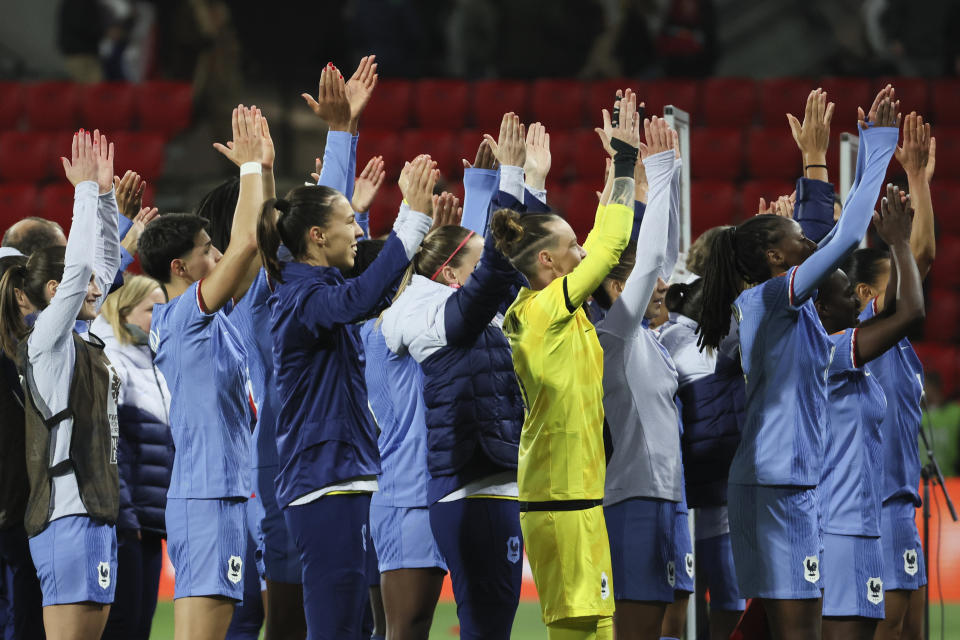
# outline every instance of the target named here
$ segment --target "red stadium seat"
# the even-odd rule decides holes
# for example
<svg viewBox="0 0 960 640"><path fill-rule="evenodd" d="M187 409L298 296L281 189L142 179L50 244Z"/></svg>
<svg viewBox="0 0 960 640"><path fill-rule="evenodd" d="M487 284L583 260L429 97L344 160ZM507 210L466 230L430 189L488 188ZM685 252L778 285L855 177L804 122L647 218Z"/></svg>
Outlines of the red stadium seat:
<svg viewBox="0 0 960 640"><path fill-rule="evenodd" d="M739 195L734 185L727 181L719 180L700 180L691 182L691 237L696 238L704 231L716 226L734 224L738 222L741 217L740 212Z"/></svg>
<svg viewBox="0 0 960 640"><path fill-rule="evenodd" d="M939 187L939 178L960 179L960 126L934 126L932 130L933 136L936 140L936 178L932 188L934 193ZM899 166L895 160L890 163Z"/></svg>
<svg viewBox="0 0 960 640"><path fill-rule="evenodd" d="M602 145L599 137L593 129L582 129L572 134L577 152L573 160L575 174L580 182L587 182L602 189L605 165L605 160L608 156Z"/></svg>
<svg viewBox="0 0 960 640"><path fill-rule="evenodd" d="M532 120L541 122L551 132L561 129L577 128L581 126L585 91L583 82L576 80L551 80L534 81L531 97Z"/></svg>
<svg viewBox="0 0 960 640"><path fill-rule="evenodd" d="M829 77L820 79L820 85L827 93L828 102L834 102L835 107L832 130L855 130L857 107L861 107L868 110L876 93L884 86L865 78ZM804 110L802 103L795 111L791 111L802 123Z"/></svg>
<svg viewBox="0 0 960 640"><path fill-rule="evenodd" d="M58 164L62 173L62 165L59 159L59 155L69 155L70 138L66 138L66 149L58 149L60 152L58 156L52 147L53 135L41 132L8 132L0 135L0 178L7 181L20 182L31 182L44 180L51 175Z"/></svg>
<svg viewBox="0 0 960 640"><path fill-rule="evenodd" d="M612 110L616 95L616 90L629 88L635 91L642 91L636 80L627 78L619 78L592 82L587 85L584 103L585 109L585 124L591 128L602 126L602 109ZM642 92L638 94L638 104L645 101L647 97Z"/></svg>
<svg viewBox="0 0 960 640"><path fill-rule="evenodd" d="M757 119L758 104L756 83L751 78L712 78L704 81L701 90L700 116L708 126L729 127L746 127L754 123Z"/></svg>
<svg viewBox="0 0 960 640"><path fill-rule="evenodd" d="M447 179L459 179L462 174L462 165L455 132L450 131L408 130L402 134L400 143L401 155L404 159L409 159L424 153L430 154L441 173Z"/></svg>
<svg viewBox="0 0 960 640"><path fill-rule="evenodd" d="M768 127L788 127L785 113L791 113L802 120L808 93L819 86L816 81L806 78L791 78L772 78L759 81L758 89L759 93L761 114L764 125Z"/></svg>
<svg viewBox="0 0 960 640"><path fill-rule="evenodd" d="M497 136L503 114L511 111L518 114L523 121L527 121L529 94L529 84L521 81L505 80L484 80L473 83L472 109L472 118L473 126L481 132Z"/></svg>
<svg viewBox="0 0 960 640"><path fill-rule="evenodd" d="M400 140L400 134L396 131L372 129L363 129L359 134L357 155L358 163L365 162L374 156L379 155L383 157L386 176L385 180L389 182L395 182L399 175L405 160L410 160L415 156L403 157L401 153Z"/></svg>
<svg viewBox="0 0 960 640"><path fill-rule="evenodd" d="M370 217L370 226L371 236L375 238L390 232L397 215L402 200L402 196L399 186L393 181L384 184L378 192L371 206Z"/></svg>
<svg viewBox="0 0 960 640"><path fill-rule="evenodd" d="M928 296L928 306L924 328L924 339L940 342L954 342L960 339L960 295L956 291L944 289L933 289ZM955 271L958 266L954 265Z"/></svg>
<svg viewBox="0 0 960 640"><path fill-rule="evenodd" d="M699 128L691 131L690 141L691 145L691 169L693 179L734 180L740 177L743 167L744 149L742 129Z"/></svg>
<svg viewBox="0 0 960 640"><path fill-rule="evenodd" d="M655 82L642 84L640 90L639 101L646 101L646 115L664 116L663 108L669 104L685 111L690 115L692 125L698 123L699 96L699 83L694 80L660 80Z"/></svg>
<svg viewBox="0 0 960 640"><path fill-rule="evenodd" d="M960 236L960 216L950 214L960 202L960 181L952 181L935 179L931 194L935 213L942 212L947 214L936 216L937 229L939 234L950 234Z"/></svg>
<svg viewBox="0 0 960 640"><path fill-rule="evenodd" d="M914 349L921 361L925 374L935 372L940 376L944 393L949 396L954 394L957 389L957 376L959 367L957 349L953 345L945 344L940 344L925 340L924 342L918 342L913 344Z"/></svg>
<svg viewBox="0 0 960 640"><path fill-rule="evenodd" d="M115 145L115 173L120 176L127 170L135 171L148 181L155 181L162 175L165 162L165 142L163 136L156 133L134 132L121 132L114 135L111 140Z"/></svg>
<svg viewBox="0 0 960 640"><path fill-rule="evenodd" d="M773 178L791 180L800 177L802 170L802 161L799 150L785 121L782 126L778 126L763 128L752 128L747 135L747 155L748 173L752 178L757 179Z"/></svg>
<svg viewBox="0 0 960 640"><path fill-rule="evenodd" d="M69 234L72 218L74 195L74 187L64 180L47 186L40 190L36 211L36 215L57 222L63 229L65 234Z"/></svg>
<svg viewBox="0 0 960 640"><path fill-rule="evenodd" d="M575 160L580 151L578 145L579 131L562 130L550 134L551 167L549 177L554 180L562 181L577 178ZM596 134L588 130L590 135L597 139Z"/></svg>
<svg viewBox="0 0 960 640"><path fill-rule="evenodd" d="M141 129L161 133L171 137L187 128L191 124L193 105L192 89L191 84L165 81L151 81L136 86L135 101Z"/></svg>
<svg viewBox="0 0 960 640"><path fill-rule="evenodd" d="M930 109L930 84L927 79L914 77L882 77L871 81L871 93L867 104L861 105L866 111L872 102L877 92L888 84L892 84L896 91L896 96L901 102L901 112L905 115L913 111L923 116L926 121L931 121L932 113ZM857 115L855 110L851 116Z"/></svg>
<svg viewBox="0 0 960 640"><path fill-rule="evenodd" d="M22 218L33 215L37 207L38 191L34 184L12 184L0 184L0 228L5 229Z"/></svg>
<svg viewBox="0 0 960 640"><path fill-rule="evenodd" d="M410 126L412 117L412 82L404 80L385 80L378 83L373 95L362 116L362 126L368 127L399 130Z"/></svg>
<svg viewBox="0 0 960 640"><path fill-rule="evenodd" d="M741 219L757 214L759 201L761 197L769 201L783 195L789 195L795 188L795 183L790 181L772 179L774 180L756 180L744 182L740 187L741 199Z"/></svg>
<svg viewBox="0 0 960 640"><path fill-rule="evenodd" d="M419 127L423 129L459 129L464 127L468 110L470 85L463 80L431 80L419 80L414 90L414 103Z"/></svg>
<svg viewBox="0 0 960 640"><path fill-rule="evenodd" d="M33 130L44 131L56 131L74 128L76 124L79 107L79 85L69 82L43 82L26 85L25 90L25 110L29 127Z"/></svg>
<svg viewBox="0 0 960 640"><path fill-rule="evenodd" d="M456 138L455 146L458 164L462 169L462 160L465 159L472 164L474 163L477 150L483 139L483 131L471 129L458 131L454 134ZM496 131L494 133L490 135L496 135Z"/></svg>
<svg viewBox="0 0 960 640"><path fill-rule="evenodd" d="M135 99L134 86L126 83L103 83L82 86L80 107L81 115L81 123L83 127L98 128L108 134L115 131L123 131L131 128L134 116Z"/></svg>
<svg viewBox="0 0 960 640"><path fill-rule="evenodd" d="M566 206L564 210L565 218L574 230L580 242L584 242L587 235L594 225L598 203L595 185L590 182L577 182L570 186L566 194Z"/></svg>
<svg viewBox="0 0 960 640"><path fill-rule="evenodd" d="M936 257L931 269L930 278L935 288L942 289L951 289L960 288L960 236L947 235L942 233L937 238Z"/></svg>
<svg viewBox="0 0 960 640"><path fill-rule="evenodd" d="M24 95L23 84L15 82L4 82L0 84L0 131L16 129L23 112Z"/></svg>
<svg viewBox="0 0 960 640"><path fill-rule="evenodd" d="M952 78L941 78L932 81L932 104L933 112L932 117L927 118L940 126L957 123L960 119L960 79Z"/></svg>

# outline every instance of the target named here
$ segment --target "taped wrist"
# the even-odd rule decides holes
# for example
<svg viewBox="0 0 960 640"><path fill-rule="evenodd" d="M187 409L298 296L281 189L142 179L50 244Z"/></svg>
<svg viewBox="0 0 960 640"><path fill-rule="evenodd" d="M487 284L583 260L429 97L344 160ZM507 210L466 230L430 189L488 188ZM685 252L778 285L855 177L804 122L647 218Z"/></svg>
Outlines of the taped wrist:
<svg viewBox="0 0 960 640"><path fill-rule="evenodd" d="M631 145L621 140L615 138L610 141L611 146L615 153L613 160L615 178L626 177L633 178L638 155L638 148Z"/></svg>

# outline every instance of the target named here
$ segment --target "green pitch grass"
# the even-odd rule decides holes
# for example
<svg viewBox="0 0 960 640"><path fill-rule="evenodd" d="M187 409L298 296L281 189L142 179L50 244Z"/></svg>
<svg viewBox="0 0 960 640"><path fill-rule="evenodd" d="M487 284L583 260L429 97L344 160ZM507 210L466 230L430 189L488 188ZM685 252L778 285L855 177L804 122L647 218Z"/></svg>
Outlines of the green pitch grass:
<svg viewBox="0 0 960 640"><path fill-rule="evenodd" d="M546 632L540 617L539 604L531 602L520 602L511 637L517 640L546 640ZM430 636L431 640L447 640L459 637L455 605L451 603L445 602L438 605ZM173 640L173 602L163 601L158 604L150 640ZM947 604L944 608L945 613L943 638L960 638L960 604ZM931 638L940 639L940 610L936 602L931 611Z"/></svg>

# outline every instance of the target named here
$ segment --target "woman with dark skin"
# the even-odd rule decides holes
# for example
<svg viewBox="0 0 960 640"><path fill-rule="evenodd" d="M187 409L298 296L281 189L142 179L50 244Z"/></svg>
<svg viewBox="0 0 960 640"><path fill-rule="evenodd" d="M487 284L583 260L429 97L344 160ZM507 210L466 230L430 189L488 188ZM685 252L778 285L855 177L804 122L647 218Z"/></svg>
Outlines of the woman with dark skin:
<svg viewBox="0 0 960 640"><path fill-rule="evenodd" d="M880 537L881 488L875 480L876 470L882 467L882 439L893 436L881 430L886 404L884 390L863 366L896 346L925 317L921 278L910 249L911 209L909 200L890 184L879 215L874 215L875 226L882 239L890 245L893 265L884 313L859 326L859 299L854 285L842 270L836 270L822 285L815 305L821 321L836 349L828 374L829 391L824 473L821 482L823 526L824 565L830 569L824 575L823 636L827 640L855 638L865 640L872 638L879 620L883 620L883 555Z"/></svg>

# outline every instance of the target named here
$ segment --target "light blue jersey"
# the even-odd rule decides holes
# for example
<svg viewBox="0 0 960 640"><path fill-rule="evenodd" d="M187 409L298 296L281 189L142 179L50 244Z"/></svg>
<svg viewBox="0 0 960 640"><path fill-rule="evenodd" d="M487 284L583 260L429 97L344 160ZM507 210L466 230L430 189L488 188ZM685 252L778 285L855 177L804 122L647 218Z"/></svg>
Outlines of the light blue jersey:
<svg viewBox="0 0 960 640"><path fill-rule="evenodd" d="M828 384L829 394L827 415L826 460L821 485L824 513L823 529L825 533L875 537L880 535L881 478L885 475L882 463L882 439L881 424L887 404L883 390L874 376L855 359L855 345L859 329L853 328L829 336L836 348L829 370Z"/></svg>
<svg viewBox="0 0 960 640"><path fill-rule="evenodd" d="M156 354L155 361L167 381L171 394L170 425L175 447L175 455L168 498L248 498L251 494L249 441L254 409L248 399L247 359L241 334L227 317L232 308L231 302L215 313L207 313L200 298L198 282L192 284L184 293L166 304L155 305L151 324L150 343Z"/></svg>
<svg viewBox="0 0 960 640"><path fill-rule="evenodd" d="M883 446L883 469L881 498L884 502L896 498L910 498L918 508L921 504L918 488L921 466L917 444L922 417L920 404L923 393L923 367L908 338L904 338L896 345L866 365L867 370L876 378L886 395L887 401L886 410L881 428L884 435ZM876 315L876 300L867 305L859 317L862 322Z"/></svg>
<svg viewBox="0 0 960 640"><path fill-rule="evenodd" d="M398 356L387 347L382 334L375 326L376 320L369 320L361 326L360 333L366 356L365 378L367 383L369 403L380 430L378 443L381 459L381 473L378 479L379 491L373 495L373 503L378 506L407 507L428 507L427 492L428 479L425 410L423 395L423 375L420 365L409 355Z"/></svg>
<svg viewBox="0 0 960 640"><path fill-rule="evenodd" d="M272 292L266 271L261 268L251 286L230 315L230 321L239 331L247 352L249 374L253 399L257 411L251 455L253 468L276 467L278 463L276 440L276 413L279 402L274 376L272 340L269 330L269 318L270 310L267 301Z"/></svg>
<svg viewBox="0 0 960 640"><path fill-rule="evenodd" d="M833 347L819 319L812 300L808 298L798 306L793 286L798 267L793 267L783 276L773 278L740 294L734 304L739 326L742 367L746 382L746 405L741 441L731 465L729 482L742 485L813 487L819 483L824 460L824 427L827 396L826 377Z"/></svg>

